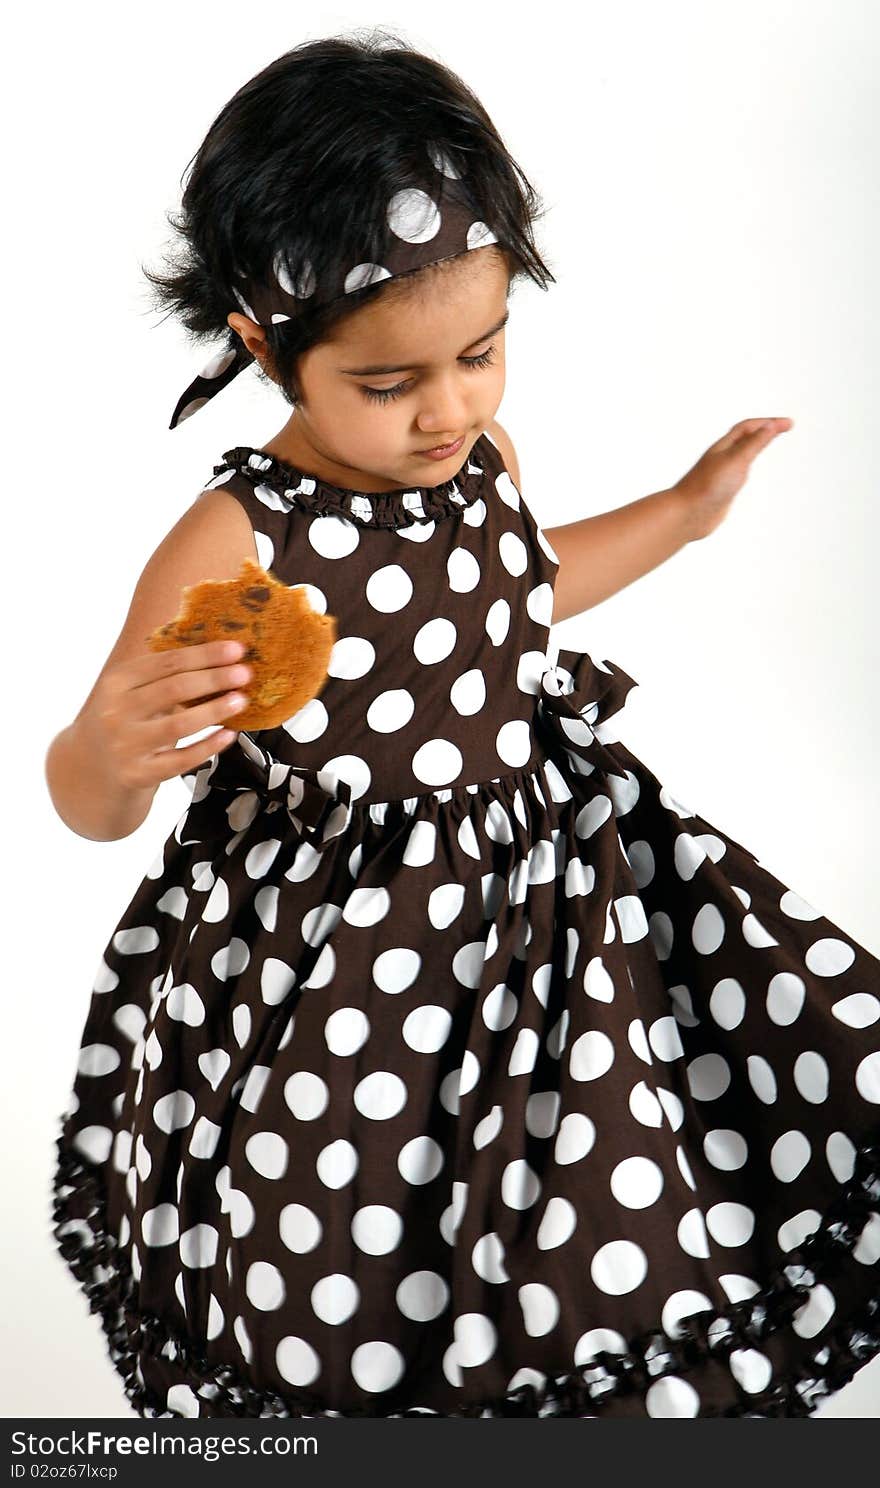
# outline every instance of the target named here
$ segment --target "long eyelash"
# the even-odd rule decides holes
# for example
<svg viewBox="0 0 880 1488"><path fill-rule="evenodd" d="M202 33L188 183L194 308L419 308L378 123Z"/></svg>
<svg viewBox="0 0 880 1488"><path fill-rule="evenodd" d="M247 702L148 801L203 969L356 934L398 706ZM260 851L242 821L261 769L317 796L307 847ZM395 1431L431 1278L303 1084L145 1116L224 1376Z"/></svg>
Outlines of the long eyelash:
<svg viewBox="0 0 880 1488"><path fill-rule="evenodd" d="M401 396L408 386L407 382L403 382L393 387L381 390L369 388L361 385L361 391L370 401L384 402ZM494 360L495 347L493 343L484 353L474 357L464 357L459 359L471 369L484 367L491 364Z"/></svg>

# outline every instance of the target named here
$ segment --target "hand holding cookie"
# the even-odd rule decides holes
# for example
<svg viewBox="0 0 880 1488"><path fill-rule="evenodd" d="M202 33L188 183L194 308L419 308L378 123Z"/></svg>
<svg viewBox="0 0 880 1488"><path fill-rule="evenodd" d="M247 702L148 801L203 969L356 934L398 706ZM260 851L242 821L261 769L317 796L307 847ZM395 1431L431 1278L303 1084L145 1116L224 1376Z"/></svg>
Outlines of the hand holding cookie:
<svg viewBox="0 0 880 1488"><path fill-rule="evenodd" d="M218 723L221 716L238 716L231 687L249 684L252 669L241 664L244 647L236 642L220 640L158 654L148 653L108 666L99 680L81 726L88 729L93 751L116 786L136 790L155 789L162 781L193 771L236 739L235 730L218 730L186 747L176 748L178 739Z"/></svg>
<svg viewBox="0 0 880 1488"><path fill-rule="evenodd" d="M164 780L191 772L234 741L240 728L271 728L296 712L322 688L336 634L336 618L313 611L301 586L288 587L248 558L234 581L206 581L183 589L182 613L147 637L147 652L107 668L96 686L87 721L94 749L117 784L130 789L153 789ZM220 723L226 726L187 746L177 747L178 740Z"/></svg>
<svg viewBox="0 0 880 1488"><path fill-rule="evenodd" d="M231 580L207 580L184 589L181 613L146 638L150 650L158 652L233 638L246 644L243 659L252 669L247 706L237 715L222 714L219 721L249 731L277 727L319 693L326 679L331 651L336 639L336 617L316 612L309 603L303 586L288 586L250 558L244 560L238 577Z"/></svg>

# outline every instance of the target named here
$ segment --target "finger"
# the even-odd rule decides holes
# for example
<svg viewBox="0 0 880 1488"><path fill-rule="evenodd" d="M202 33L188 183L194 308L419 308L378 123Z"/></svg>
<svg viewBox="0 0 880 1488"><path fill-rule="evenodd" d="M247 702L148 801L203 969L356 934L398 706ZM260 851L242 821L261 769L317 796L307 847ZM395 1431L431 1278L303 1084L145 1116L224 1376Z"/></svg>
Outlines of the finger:
<svg viewBox="0 0 880 1488"><path fill-rule="evenodd" d="M787 431L793 424L793 420L788 417L757 417L741 421L733 426L728 433L719 440L713 448L720 452L724 452L735 444L769 428L773 434Z"/></svg>
<svg viewBox="0 0 880 1488"><path fill-rule="evenodd" d="M713 447L716 451L723 452L764 425L767 420L760 418L743 420L734 425Z"/></svg>
<svg viewBox="0 0 880 1488"><path fill-rule="evenodd" d="M763 421L751 434L746 436L748 438L759 437L774 438L779 434L788 430L792 425L793 421L785 418L772 418Z"/></svg>

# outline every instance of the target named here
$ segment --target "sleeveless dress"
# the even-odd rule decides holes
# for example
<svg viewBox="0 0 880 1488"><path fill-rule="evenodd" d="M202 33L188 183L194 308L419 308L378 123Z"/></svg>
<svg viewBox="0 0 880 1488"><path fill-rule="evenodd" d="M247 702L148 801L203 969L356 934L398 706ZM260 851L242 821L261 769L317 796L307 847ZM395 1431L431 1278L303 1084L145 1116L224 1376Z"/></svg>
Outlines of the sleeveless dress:
<svg viewBox="0 0 880 1488"><path fill-rule="evenodd" d="M184 779L192 798L121 917L98 964L69 1105L62 1118L51 1203L55 1243L90 1302L134 1413L144 1416L427 1416L730 1417L806 1416L880 1351L880 962L718 827L679 801L618 738L619 716L635 681L616 664L549 645L557 558L485 432L455 477L434 486L367 494L334 487L250 446L228 450L208 486L225 486L250 516L260 563L339 621L328 677L321 693L279 727L239 738Z"/></svg>

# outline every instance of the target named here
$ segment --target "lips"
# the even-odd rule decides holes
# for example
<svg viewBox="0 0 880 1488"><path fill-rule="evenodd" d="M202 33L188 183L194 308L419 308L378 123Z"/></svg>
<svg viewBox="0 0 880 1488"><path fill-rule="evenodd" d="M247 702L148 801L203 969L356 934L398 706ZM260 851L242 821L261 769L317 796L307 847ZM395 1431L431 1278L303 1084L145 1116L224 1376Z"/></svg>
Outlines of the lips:
<svg viewBox="0 0 880 1488"><path fill-rule="evenodd" d="M459 447L464 442L464 434L458 438L444 444L417 451L423 454L451 453Z"/></svg>

